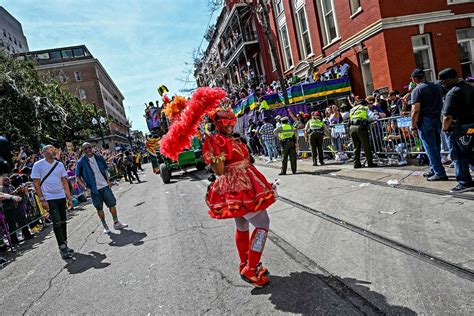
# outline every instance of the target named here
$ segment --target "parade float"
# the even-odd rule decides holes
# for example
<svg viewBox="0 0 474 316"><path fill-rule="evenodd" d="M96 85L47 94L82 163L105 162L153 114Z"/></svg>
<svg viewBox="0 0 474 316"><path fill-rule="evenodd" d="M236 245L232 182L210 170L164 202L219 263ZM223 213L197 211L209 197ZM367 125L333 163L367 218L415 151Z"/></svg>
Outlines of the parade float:
<svg viewBox="0 0 474 316"><path fill-rule="evenodd" d="M184 126L186 128L195 128L196 132L194 136L189 139L184 139L177 142L170 142L167 136L170 131L173 132L183 128L184 116L190 116L186 111L188 101L185 97L179 96L174 96L171 100L167 95L168 90L165 86L161 86L157 89L163 100L162 107L149 104L145 112L145 116L148 128L151 134L146 143L147 150L150 155L153 171L161 176L162 180L166 184L171 182L172 174L179 171L186 171L190 169L205 170L205 164L202 158L202 146L197 127L189 126ZM180 149L176 153L176 148Z"/></svg>

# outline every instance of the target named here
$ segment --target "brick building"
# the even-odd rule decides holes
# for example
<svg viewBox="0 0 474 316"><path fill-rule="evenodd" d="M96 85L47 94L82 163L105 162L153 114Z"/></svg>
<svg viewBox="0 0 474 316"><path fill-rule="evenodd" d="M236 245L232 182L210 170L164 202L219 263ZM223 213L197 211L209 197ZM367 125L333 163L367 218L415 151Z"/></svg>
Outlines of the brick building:
<svg viewBox="0 0 474 316"><path fill-rule="evenodd" d="M20 22L1 6L0 7L0 49L8 54L12 54L24 52L28 52L28 47L27 40L23 32L22 26Z"/></svg>
<svg viewBox="0 0 474 316"><path fill-rule="evenodd" d="M106 145L110 148L114 148L117 146L125 146L129 144L128 138L130 125L126 116L123 103L124 98L120 91L99 61L99 60L93 57L85 45L35 51L16 55L18 59L36 60L37 64L36 68L39 72L57 79L63 84L84 103L95 104L98 109L103 109L109 121L103 128L105 141ZM99 132L92 141L97 144L101 143Z"/></svg>
<svg viewBox="0 0 474 316"><path fill-rule="evenodd" d="M389 1L385 0L272 0L272 28L279 45L280 61L287 76L296 75L301 78L307 76L309 68L316 65L321 73L334 65L346 63L350 66L350 74L354 94L362 96L369 94L378 89L386 90L395 89L402 91L409 81L410 74L415 67L424 69L429 79L434 80L438 72L446 67L455 67L464 78L474 74L474 0L429 0L424 1L404 0Z"/></svg>
<svg viewBox="0 0 474 316"><path fill-rule="evenodd" d="M215 24L209 30L206 37L209 43L201 58L196 61L194 75L199 86L219 86L224 88L230 93L237 92L243 87L247 87L249 83L257 85L261 82L275 80L277 76L274 72L269 51L269 46L262 27L258 21L255 10L257 1L253 0L242 1L236 0L227 0Z"/></svg>

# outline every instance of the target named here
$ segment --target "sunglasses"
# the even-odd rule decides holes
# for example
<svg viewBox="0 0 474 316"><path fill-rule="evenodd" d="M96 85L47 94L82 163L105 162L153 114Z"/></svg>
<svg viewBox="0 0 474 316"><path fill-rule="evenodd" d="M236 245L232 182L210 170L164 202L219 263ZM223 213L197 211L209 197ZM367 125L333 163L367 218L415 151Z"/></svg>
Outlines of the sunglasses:
<svg viewBox="0 0 474 316"><path fill-rule="evenodd" d="M224 126L230 125L234 125L236 124L236 120L234 119L219 119L218 123Z"/></svg>
<svg viewBox="0 0 474 316"><path fill-rule="evenodd" d="M88 150L93 148L89 146L88 146L83 148L85 149L83 150Z"/></svg>

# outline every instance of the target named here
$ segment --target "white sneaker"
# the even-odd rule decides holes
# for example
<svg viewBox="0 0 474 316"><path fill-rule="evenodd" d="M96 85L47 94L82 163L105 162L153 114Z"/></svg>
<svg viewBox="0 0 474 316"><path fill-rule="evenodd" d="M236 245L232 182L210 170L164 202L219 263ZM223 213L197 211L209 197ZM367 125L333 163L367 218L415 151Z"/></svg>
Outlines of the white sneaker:
<svg viewBox="0 0 474 316"><path fill-rule="evenodd" d="M128 224L123 223L119 221L118 222L114 224L114 229L119 230L125 228L129 227L128 226Z"/></svg>
<svg viewBox="0 0 474 316"><path fill-rule="evenodd" d="M407 165L407 161L405 159L404 161L400 161L399 164L400 166Z"/></svg>
<svg viewBox="0 0 474 316"><path fill-rule="evenodd" d="M105 234L111 234L111 232L108 226L105 226L103 232Z"/></svg>

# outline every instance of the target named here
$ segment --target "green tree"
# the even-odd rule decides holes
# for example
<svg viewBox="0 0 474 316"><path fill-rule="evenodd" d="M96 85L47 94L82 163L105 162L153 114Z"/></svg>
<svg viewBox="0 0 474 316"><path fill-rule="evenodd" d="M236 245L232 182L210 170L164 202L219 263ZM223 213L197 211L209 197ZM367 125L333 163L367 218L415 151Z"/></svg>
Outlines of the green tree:
<svg viewBox="0 0 474 316"><path fill-rule="evenodd" d="M64 146L65 141L82 140L89 138L94 129L91 121L95 114L93 105L83 103L58 82L53 79L40 75L34 68L35 63L17 60L0 52L0 134L8 137L14 147L28 145L35 149L42 143L52 143L58 146Z"/></svg>

